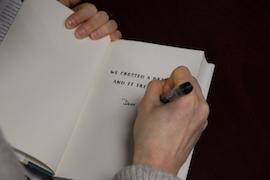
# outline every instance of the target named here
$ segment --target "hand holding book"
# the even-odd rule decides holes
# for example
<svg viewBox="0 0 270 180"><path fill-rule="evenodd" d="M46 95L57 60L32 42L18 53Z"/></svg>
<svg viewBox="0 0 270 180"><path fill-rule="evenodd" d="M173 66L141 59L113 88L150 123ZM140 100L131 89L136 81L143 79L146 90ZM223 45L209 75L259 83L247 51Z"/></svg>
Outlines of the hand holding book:
<svg viewBox="0 0 270 180"><path fill-rule="evenodd" d="M78 27L76 31L75 30L75 34L78 39L82 39L88 36L92 39L95 40L99 39L108 35L110 35L111 40L114 41L121 39L122 35L120 31L116 29L118 28L118 26L115 20L109 19L109 15L104 11L98 11L95 5L88 3L84 3L77 6L73 9L75 12L67 18L65 24L68 29L72 29ZM60 0L58 1L68 7L73 7L82 0Z"/></svg>

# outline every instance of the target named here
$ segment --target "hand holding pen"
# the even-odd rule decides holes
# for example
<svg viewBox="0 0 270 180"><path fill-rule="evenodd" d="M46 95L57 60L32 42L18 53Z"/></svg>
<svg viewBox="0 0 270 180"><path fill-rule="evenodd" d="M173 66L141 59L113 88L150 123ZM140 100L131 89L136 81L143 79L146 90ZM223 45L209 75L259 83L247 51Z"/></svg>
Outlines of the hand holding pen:
<svg viewBox="0 0 270 180"><path fill-rule="evenodd" d="M138 114L134 128L134 151L133 164L138 165L138 164L152 166L159 168L176 175L200 137L201 134L207 126L207 119L209 112L209 108L203 96L197 80L192 76L187 68L182 66L175 69L170 78L166 80L158 81L158 80L150 82L143 98L138 108ZM165 105L161 100L165 98Z"/></svg>

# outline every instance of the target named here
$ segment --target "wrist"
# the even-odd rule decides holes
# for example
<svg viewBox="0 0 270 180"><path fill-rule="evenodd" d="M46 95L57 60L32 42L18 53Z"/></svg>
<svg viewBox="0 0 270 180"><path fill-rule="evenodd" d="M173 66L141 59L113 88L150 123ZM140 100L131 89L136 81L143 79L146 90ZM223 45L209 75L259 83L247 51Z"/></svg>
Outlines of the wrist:
<svg viewBox="0 0 270 180"><path fill-rule="evenodd" d="M162 155L155 155L155 153L150 153L146 155L138 154L135 153L133 159L133 165L138 165L149 166L154 167L167 172L168 173L172 174L175 176L176 176L180 168L180 166L175 163L174 160L170 155L166 156Z"/></svg>

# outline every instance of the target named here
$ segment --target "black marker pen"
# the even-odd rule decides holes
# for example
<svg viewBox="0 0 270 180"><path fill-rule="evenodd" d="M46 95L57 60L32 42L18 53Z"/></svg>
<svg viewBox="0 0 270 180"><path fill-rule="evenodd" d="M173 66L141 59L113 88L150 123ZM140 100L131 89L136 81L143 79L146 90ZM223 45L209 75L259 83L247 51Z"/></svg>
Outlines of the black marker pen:
<svg viewBox="0 0 270 180"><path fill-rule="evenodd" d="M191 92L193 88L193 86L189 83L191 82L187 82L183 84L182 84L175 88L171 90L168 94L162 95L161 95L160 99L163 103L167 103L175 100Z"/></svg>

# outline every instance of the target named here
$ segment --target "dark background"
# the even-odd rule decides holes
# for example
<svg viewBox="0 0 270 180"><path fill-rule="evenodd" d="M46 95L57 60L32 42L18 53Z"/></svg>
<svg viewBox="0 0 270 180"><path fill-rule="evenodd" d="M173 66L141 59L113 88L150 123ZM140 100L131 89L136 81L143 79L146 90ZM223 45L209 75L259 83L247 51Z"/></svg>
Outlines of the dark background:
<svg viewBox="0 0 270 180"><path fill-rule="evenodd" d="M270 0L263 0L157 0L138 0L134 1L124 0L86 0L97 6L99 10L105 10L111 18L116 20L122 33L124 39L131 39L168 45L203 50L208 61L215 63L216 67L208 99L211 110L209 118L209 124L195 148L188 177L191 180L229 180L245 180L270 179L270 120L269 115L270 85L269 80L270 74L269 70L270 66Z"/></svg>

